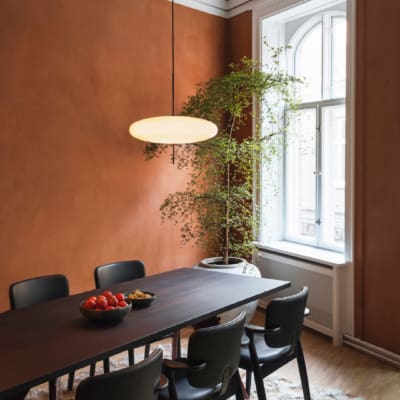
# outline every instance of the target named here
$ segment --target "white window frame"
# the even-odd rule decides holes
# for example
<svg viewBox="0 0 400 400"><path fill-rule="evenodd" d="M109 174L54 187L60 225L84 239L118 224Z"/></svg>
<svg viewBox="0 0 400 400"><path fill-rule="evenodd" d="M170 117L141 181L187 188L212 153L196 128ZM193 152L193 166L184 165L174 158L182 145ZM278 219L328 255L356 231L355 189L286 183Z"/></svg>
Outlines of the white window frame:
<svg viewBox="0 0 400 400"><path fill-rule="evenodd" d="M315 110L316 116L316 146L318 149L316 153L316 160L317 164L315 168L316 194L315 204L316 208L315 220L321 220L323 210L321 205L323 196L322 189L322 176L317 172L321 171L322 157L322 151L321 147L322 139L322 133L321 124L323 109L326 107L345 105L345 98L339 98L337 99L330 99L312 102L303 103L297 108L300 110ZM282 239L295 243L312 246L330 251L344 252L341 246L335 246L322 242L322 236L320 232L321 228L320 224L316 223L316 238L308 241L302 240L295 236L291 236L287 229L283 228ZM286 188L287 182L285 178L286 174L285 168L286 162L286 152L284 152L283 157L282 187L283 197L282 203L284 204L283 209L288 208L288 201L286 197ZM286 228L287 221L284 213L282 216L283 219L282 224Z"/></svg>
<svg viewBox="0 0 400 400"><path fill-rule="evenodd" d="M322 176L317 172L321 170L322 158L322 151L321 147L322 139L321 124L323 107L326 107L345 104L345 97L339 98L332 97L331 92L331 86L332 74L330 69L332 53L332 45L331 34L333 17L346 17L345 12L328 10L330 11L324 11L308 19L300 26L299 26L289 42L289 48L287 52L287 69L289 74L295 75L295 64L296 54L302 41L311 30L318 25L322 23L322 76L320 99L313 101L304 102L299 105L299 109L311 109L315 110L316 116L316 152L315 183L316 191L315 208L315 228L316 230L315 239L301 239L296 236L291 236L287 228L287 224L286 213L283 214L283 239L296 243L313 246L327 250L343 252L342 246L322 242L321 225L316 221L321 221L322 217ZM283 179L283 209L287 209L289 205L286 195L286 170L282 171ZM284 152L284 167L286 164L286 152Z"/></svg>
<svg viewBox="0 0 400 400"><path fill-rule="evenodd" d="M354 167L354 117L355 101L354 97L355 75L355 16L356 0L347 0L347 18L349 25L347 32L346 113L346 158L345 221L345 251L343 257L345 263L352 263L353 255L353 219L354 213L353 209ZM325 8L327 4L332 5L342 2L342 0L332 0L328 2L324 0L318 0L305 2L301 0L261 0L253 9L253 42L252 57L261 61L263 41L261 36L263 20L285 11L289 11L296 6L301 6L304 15L308 15L310 10L316 12ZM281 223L283 212L281 207L273 207L272 217L268 221L268 226L265 230L266 234L260 237L259 246L265 248L275 249L279 252L283 236L283 229ZM296 246L296 255L300 257L305 256L310 252L316 252L307 246ZM282 170L283 164L280 160L272 169L276 172ZM262 204L262 193L254 192L258 204ZM283 201L278 195L275 199L268 198L269 204ZM297 8L293 15L301 16ZM279 29L275 29L276 36L280 36ZM277 186L281 185L282 181L276 180ZM331 258L335 258L337 253L333 254ZM324 251L324 258L328 253ZM278 46L284 44L278 42ZM272 225L272 234L270 231Z"/></svg>
<svg viewBox="0 0 400 400"><path fill-rule="evenodd" d="M326 82L326 86L322 85L321 90L322 90L321 99L326 99L327 97L332 100L332 97L327 95L327 90L331 87L330 82L332 75L328 68L332 64L330 59L332 54L330 36L329 30L332 29L331 22L334 17L346 17L346 13L339 11L327 11L311 17L298 28L289 42L290 47L287 52L288 66L288 72L293 75L295 71L294 59L298 46L304 37L313 27L322 22L323 30L322 36L323 44L323 49L329 49L329 51L323 51L323 64L324 70L322 71L323 83L324 81L324 77L328 77L330 79Z"/></svg>

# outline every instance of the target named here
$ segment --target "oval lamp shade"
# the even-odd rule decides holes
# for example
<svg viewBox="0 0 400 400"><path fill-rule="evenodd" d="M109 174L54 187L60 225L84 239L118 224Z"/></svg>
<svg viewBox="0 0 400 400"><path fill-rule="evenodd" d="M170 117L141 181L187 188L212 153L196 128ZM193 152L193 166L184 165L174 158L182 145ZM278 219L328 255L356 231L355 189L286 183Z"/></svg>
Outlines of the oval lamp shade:
<svg viewBox="0 0 400 400"><path fill-rule="evenodd" d="M132 136L140 140L153 143L166 144L180 144L201 142L209 139L215 136L218 130L216 125L208 120L185 116L159 116L138 120L130 125L129 131Z"/></svg>

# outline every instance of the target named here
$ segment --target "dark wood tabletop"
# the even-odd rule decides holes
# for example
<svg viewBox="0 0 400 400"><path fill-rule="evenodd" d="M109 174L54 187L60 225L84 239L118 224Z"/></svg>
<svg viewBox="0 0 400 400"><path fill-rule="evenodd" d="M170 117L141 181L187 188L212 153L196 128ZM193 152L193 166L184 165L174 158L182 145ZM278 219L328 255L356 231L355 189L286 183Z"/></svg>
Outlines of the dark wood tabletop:
<svg viewBox="0 0 400 400"><path fill-rule="evenodd" d="M211 271L188 269L178 269L110 287L113 292L128 292L137 288L154 293L156 297L150 307L133 311L120 322L110 325L102 325L91 323L82 316L79 309L80 302L91 295L99 293L103 290L95 290L0 314L0 399L6 398L75 369L82 367L131 347L144 344L182 327L198 323L222 312L281 290L290 286L290 282L217 273Z"/></svg>

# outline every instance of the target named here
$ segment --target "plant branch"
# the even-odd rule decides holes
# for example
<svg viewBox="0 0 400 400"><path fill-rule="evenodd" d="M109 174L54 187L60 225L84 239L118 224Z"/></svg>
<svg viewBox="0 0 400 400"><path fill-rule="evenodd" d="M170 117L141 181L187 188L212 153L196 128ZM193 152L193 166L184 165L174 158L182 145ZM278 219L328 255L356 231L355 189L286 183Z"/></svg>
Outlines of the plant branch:
<svg viewBox="0 0 400 400"><path fill-rule="evenodd" d="M268 72L263 72L257 62L244 57L239 65L231 64L229 72L224 75L199 84L195 94L189 98L183 106L183 115L205 118L218 124L219 132L217 136L207 141L189 145L175 146L176 168L188 170L187 186L174 193L169 194L160 207L163 222L170 221L180 226L181 243L192 243L196 246L201 246L209 252L223 257L226 263L231 256L250 257L258 225L257 207L253 205L253 189L254 166L263 162L266 166L279 152L279 141L273 138L285 132L286 126L277 128L281 119L282 101L286 101L291 111L296 104L291 88L299 80L278 70L276 62ZM244 126L249 118L253 119L256 132L252 135L241 140L235 137L240 127ZM163 145L148 144L145 153L148 160L166 153L168 147ZM261 112L253 113L250 107L263 101ZM283 49L274 49L278 53ZM264 134L261 138L261 126Z"/></svg>

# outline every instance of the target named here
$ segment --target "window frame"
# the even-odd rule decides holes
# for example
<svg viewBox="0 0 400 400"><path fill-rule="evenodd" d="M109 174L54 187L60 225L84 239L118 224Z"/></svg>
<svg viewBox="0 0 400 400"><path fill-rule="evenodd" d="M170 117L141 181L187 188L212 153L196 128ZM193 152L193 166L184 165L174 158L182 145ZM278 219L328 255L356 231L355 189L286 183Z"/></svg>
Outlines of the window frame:
<svg viewBox="0 0 400 400"><path fill-rule="evenodd" d="M327 11L322 11L316 15L310 17L301 25L296 30L289 42L289 47L286 58L288 73L294 75L296 72L296 58L301 44L308 34L320 24L322 37L321 43L322 47L321 52L322 56L320 98L315 100L302 102L298 106L298 110L307 109L315 109L316 117L316 138L315 151L316 163L314 172L315 178L315 237L309 240L300 238L290 234L288 226L287 213L283 212L283 239L291 242L333 251L344 252L344 244L336 246L323 241L321 222L324 209L322 198L322 177L321 173L323 156L322 151L322 131L321 127L322 115L322 110L326 107L346 104L346 96L336 98L332 96L332 82L333 78L332 71L333 44L332 35L333 19L338 17L342 18L346 18L346 12L329 10ZM289 206L289 201L287 195L287 171L286 166L288 161L287 152L283 150L283 210L286 210Z"/></svg>
<svg viewBox="0 0 400 400"><path fill-rule="evenodd" d="M337 98L335 99L331 99L302 103L298 107L299 110L315 109L316 113L316 145L317 149L316 154L315 179L315 203L316 207L315 221L321 220L323 211L322 202L323 193L322 186L322 176L320 173L322 169L322 131L321 127L322 113L324 108L337 106L346 105L346 98ZM313 246L325 250L337 251L343 253L345 249L341 246L329 246L328 244L324 244L321 232L322 228L320 223L316 223L315 227L316 231L315 240L301 240L297 237L288 233L287 225L286 212L282 212L282 222L283 228L282 239L291 242L307 246ZM287 191L286 187L287 183L287 172L286 168L287 162L287 152L282 148L283 159L282 172L282 201L284 210L290 205L287 196ZM287 146L287 141L285 138L284 142L284 146Z"/></svg>
<svg viewBox="0 0 400 400"><path fill-rule="evenodd" d="M355 97L356 75L356 10L359 0L346 0L347 37L346 62L346 130L345 134L346 146L345 160L346 165L345 172L346 185L345 190L345 252L341 253L323 250L310 246L295 245L282 239L282 228L279 224L282 209L279 205L280 199L279 187L281 187L280 174L282 167L280 158L273 164L271 169L267 170L260 166L258 176L254 178L258 183L254 187L254 206L260 208L261 225L256 245L262 251L272 252L287 257L321 264L346 266L336 276L338 282L340 276L341 288L341 297L337 298L334 306L346 311L341 318L343 323L341 331L354 335L354 284L355 280L353 260L354 256L355 210L354 197L356 192L354 167L355 161L355 119L356 101ZM275 1L261 0L252 9L252 57L263 63L262 55L263 37L263 27L267 25L275 31L277 40L268 42L272 45L281 46L279 27L283 15L285 22L300 17L313 11L318 11L343 2L342 0L313 0L305 2L301 0L279 0ZM267 180L274 179L275 184L269 188L263 188L258 184L265 174ZM255 252L253 261L257 263L257 252ZM253 123L253 133L257 128Z"/></svg>
<svg viewBox="0 0 400 400"><path fill-rule="evenodd" d="M346 142L345 159L345 219L344 223L345 243L343 257L348 261L352 260L353 254L354 178L353 168L354 160L354 117L355 101L354 97L355 73L355 0L313 0L305 3L301 0L288 0L270 4L266 2L253 9L253 58L258 59L263 64L268 62L262 50L266 33L270 45L277 47L285 45L284 39L285 35L284 24L309 15L308 21L312 21L310 15L319 12L331 12L331 15L346 15L347 27L346 68L346 98L345 102L346 124L345 138ZM255 207L260 207L260 228L257 241L257 245L272 248L275 242L279 253L279 243L286 243L283 234L284 230L282 224L284 213L282 206L283 198L282 192L283 162L281 156L268 169L261 165L259 169L258 181L272 182L272 186L263 187L261 183L260 189L254 189ZM332 10L326 10L337 4L345 4L345 12L332 13ZM304 245L304 255L313 249L317 247ZM303 245L296 245L296 253ZM297 256L302 257L301 251ZM316 24L315 20L309 24ZM331 254L337 254L336 250Z"/></svg>
<svg viewBox="0 0 400 400"><path fill-rule="evenodd" d="M346 19L346 13L339 11L324 11L319 14L311 17L298 28L292 37L289 43L290 48L287 50L288 73L294 75L295 71L295 59L297 50L299 45L305 36L317 25L322 22L322 72L321 99L332 99L336 97L326 96L327 88L331 88L332 73L327 68L332 65L331 61L332 55L332 43L329 31L332 30L332 22L334 17L342 17ZM326 86L325 83L324 76L329 78Z"/></svg>

